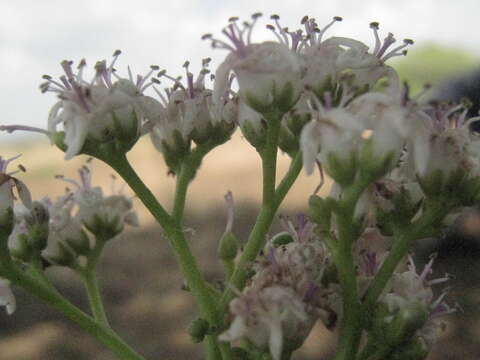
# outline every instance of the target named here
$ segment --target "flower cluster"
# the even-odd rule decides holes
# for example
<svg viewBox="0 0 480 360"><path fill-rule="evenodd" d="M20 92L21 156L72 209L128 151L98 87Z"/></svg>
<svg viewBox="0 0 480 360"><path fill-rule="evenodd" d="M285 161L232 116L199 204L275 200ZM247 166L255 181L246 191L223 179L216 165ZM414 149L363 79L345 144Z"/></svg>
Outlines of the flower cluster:
<svg viewBox="0 0 480 360"><path fill-rule="evenodd" d="M300 30L289 30L275 14L267 26L274 40L255 43L252 36L262 14L256 13L246 23L233 16L222 31L225 41L208 34L202 36L215 47L229 51L224 60L211 75L209 58L202 60L199 75L192 74L188 60L184 65L185 77L174 77L154 64L146 75L119 77L114 67L121 52L116 51L110 64L105 61L96 62L93 80L84 80L86 62L81 60L75 73L71 61L61 62L64 73L58 80L46 75L41 91L57 93L59 100L50 111L47 130L17 125L0 127L4 131L28 130L44 133L64 152L66 160L84 153L110 164L128 183L162 226L179 261L192 294L197 298L203 316L193 321L191 334L196 342L209 336L209 354L229 353L233 344L259 358L269 352L274 360L289 359L293 351L300 347L318 319L329 329L340 329L339 359L424 359L437 339L440 328L438 317L455 311L445 303L446 291L435 297L432 285L446 282L448 277L431 280L433 260L419 274L409 253L416 240L437 236L445 227L445 218L480 202L480 117L469 118L469 105L425 100L424 91L414 97L387 61L393 57L405 55L413 40L405 39L397 47L395 36L389 32L381 41L378 22L370 23L375 43L370 47L355 39L325 35L341 18L337 16L321 28L314 18L303 17ZM33 201L26 186L6 168L12 160L0 159L0 234L5 240L0 246L0 303L10 314L16 307L9 281L29 279L30 270L47 282L42 270L51 264L72 267L86 282L95 325L82 326L105 337L114 350L125 349L111 333L92 272L105 242L119 235L126 225L139 224L130 199L114 189L110 196L92 184L89 166L81 167L78 181L58 176L72 187L60 198ZM244 248L233 232L234 208L232 192L226 194L228 221L216 252L224 267L226 285L220 301L215 301L219 291L204 279L184 237L183 222L187 189L209 151L229 140L238 125L246 140L256 149L262 161L263 199L260 214ZM155 148L162 154L171 174L178 176L173 207L170 213L158 203L130 166L126 154L144 134L149 134ZM326 198L317 197L318 187L309 200L309 218L300 215L296 223L283 219L284 231L270 238L268 232L277 210L303 167L309 176L318 167L324 184L324 171L334 181ZM292 157L292 164L281 181L277 178L276 160L278 148ZM14 205L15 191L23 204Z"/></svg>
<svg viewBox="0 0 480 360"><path fill-rule="evenodd" d="M153 66L151 72L144 76L137 76L136 81L129 70L129 79L120 78L115 72L114 65L121 51L116 51L112 62L108 66L105 60L96 63L94 79L87 81L82 77L86 66L85 59L79 62L77 74L72 69L73 62L65 60L61 63L65 74L61 76L58 81L47 75L43 76L46 82L40 85L42 92L52 92L57 93L60 99L52 108L49 116L48 129L53 135L57 130L57 126L62 123L65 134L63 141L66 146L65 158L69 159L80 153L87 139L99 142L106 142L115 137L129 137L128 141L135 142L142 132L142 116L139 109L139 99L144 90L153 83L148 78L157 67Z"/></svg>
<svg viewBox="0 0 480 360"><path fill-rule="evenodd" d="M219 339L233 342L245 338L261 349L269 348L274 360L280 359L283 352L289 353L301 346L319 317L327 324L330 320L331 310L329 306L329 297L332 292L324 282L324 274L330 264L330 257L325 246L313 232L314 225L303 216L299 216L297 228L289 221L283 221L287 231L279 234L271 239L264 249L264 254L255 265L255 275L251 278L250 283L237 298L230 303L230 312L234 318L228 330Z"/></svg>
<svg viewBox="0 0 480 360"><path fill-rule="evenodd" d="M20 206L15 209L15 226L9 237L9 246L11 254L15 257L27 262L39 255L50 264L72 266L78 256L88 254L94 247L96 241L107 241L122 232L125 224L137 226L138 220L130 199L118 192L105 197L101 188L92 186L90 170L86 165L79 170L80 182L60 176L62 180L74 185L75 189L67 189L66 193L53 201L46 197L39 201L35 201L30 209ZM95 239L89 237L88 232L94 235Z"/></svg>

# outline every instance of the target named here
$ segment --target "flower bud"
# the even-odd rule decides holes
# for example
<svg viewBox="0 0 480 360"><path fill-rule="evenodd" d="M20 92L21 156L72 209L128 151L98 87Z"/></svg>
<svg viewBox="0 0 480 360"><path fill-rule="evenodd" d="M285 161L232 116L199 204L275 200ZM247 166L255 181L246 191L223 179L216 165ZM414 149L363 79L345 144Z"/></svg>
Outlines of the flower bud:
<svg viewBox="0 0 480 360"><path fill-rule="evenodd" d="M271 244L275 247L280 247L284 245L286 245L294 241L293 237L292 236L289 232L285 231L277 234L270 239Z"/></svg>
<svg viewBox="0 0 480 360"><path fill-rule="evenodd" d="M191 322L188 328L188 333L194 343L198 343L202 342L207 334L208 334L210 326L207 320L206 320L202 318L197 318Z"/></svg>
<svg viewBox="0 0 480 360"><path fill-rule="evenodd" d="M37 253L41 251L46 248L49 234L49 213L47 207L43 203L35 200L32 204L32 208L29 214L26 215L25 220L29 229L28 234L30 244Z"/></svg>
<svg viewBox="0 0 480 360"><path fill-rule="evenodd" d="M395 158L395 150L387 151L378 150L378 146L372 138L365 140L361 147L359 161L359 170L362 177L370 179L374 181L380 178L391 170L395 166L397 158ZM396 149L401 149L401 144L399 144Z"/></svg>
<svg viewBox="0 0 480 360"><path fill-rule="evenodd" d="M217 252L220 259L226 261L230 261L234 260L238 252L238 240L232 231L228 231L230 232L225 232L220 240Z"/></svg>
<svg viewBox="0 0 480 360"><path fill-rule="evenodd" d="M416 331L423 327L429 317L429 312L425 305L417 302L413 302L405 305L395 314L390 322L386 327L385 332L385 341L391 345L394 346L409 340L414 335Z"/></svg>

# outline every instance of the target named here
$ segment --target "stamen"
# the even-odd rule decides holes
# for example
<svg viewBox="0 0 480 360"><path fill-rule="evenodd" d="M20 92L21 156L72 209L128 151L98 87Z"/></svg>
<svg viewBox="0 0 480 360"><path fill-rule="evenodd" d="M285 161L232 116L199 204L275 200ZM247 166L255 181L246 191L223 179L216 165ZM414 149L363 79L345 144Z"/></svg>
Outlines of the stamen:
<svg viewBox="0 0 480 360"><path fill-rule="evenodd" d="M58 174L60 175L55 175L54 178L71 184L75 186L79 189L81 189L81 187L77 181L73 179L66 178L64 177L66 176Z"/></svg>
<svg viewBox="0 0 480 360"><path fill-rule="evenodd" d="M234 219L234 204L233 195L231 191L228 191L224 197L226 203L227 211L227 221L225 231L226 233L232 231Z"/></svg>
<svg viewBox="0 0 480 360"><path fill-rule="evenodd" d="M396 40L393 35L392 33L388 33L387 37L384 40L383 44L380 48L377 53L374 53L379 59L382 58L382 57L389 46L393 44Z"/></svg>
<svg viewBox="0 0 480 360"><path fill-rule="evenodd" d="M22 125L0 125L0 131L5 131L9 133L13 133L15 131L25 131L36 132L44 134L50 137L51 133L52 132L47 131L47 130L35 127L28 126Z"/></svg>
<svg viewBox="0 0 480 360"><path fill-rule="evenodd" d="M373 54L377 54L380 49L381 45L381 41L378 33L379 27L379 23L377 22L371 22L370 24L370 28L373 30L375 39L375 46L373 52Z"/></svg>
<svg viewBox="0 0 480 360"><path fill-rule="evenodd" d="M320 30L319 33L318 37L317 42L320 43L324 34L331 26L337 22L341 22L343 19L342 17L338 16L334 16L331 22L329 23Z"/></svg>

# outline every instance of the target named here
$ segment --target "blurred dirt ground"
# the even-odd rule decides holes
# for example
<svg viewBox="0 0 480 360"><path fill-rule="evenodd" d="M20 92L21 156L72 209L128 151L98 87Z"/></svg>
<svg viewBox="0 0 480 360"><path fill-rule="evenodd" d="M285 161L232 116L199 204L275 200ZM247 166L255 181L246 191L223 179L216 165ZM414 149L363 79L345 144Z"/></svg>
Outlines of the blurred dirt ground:
<svg viewBox="0 0 480 360"><path fill-rule="evenodd" d="M133 347L148 359L168 360L173 359L201 359L201 345L192 345L184 330L195 315L195 307L188 293L182 290L182 280L170 250L158 227L140 203L135 201L142 223L142 228L130 230L109 244L99 267L99 278L112 326ZM227 190L232 190L237 204L237 214L234 230L240 239L245 239L255 220L260 196L260 165L255 151L237 134L232 141L216 150L207 157L190 190L185 224L189 231L190 244L207 278L213 281L221 279L221 269L215 257L215 250L225 224L223 196ZM19 289L15 288L18 306L14 315L8 316L0 310L0 360L112 360L116 357L60 314ZM451 297L459 303L464 310L448 318L448 329L432 355L431 360L472 360L480 358L480 287L480 253L458 244L476 244L474 237L467 238L453 233L440 246L428 244L423 248L423 261L434 251L438 252L436 271L439 275L447 272L453 275ZM54 197L62 193L66 184L52 178L58 173L74 179L76 170L86 159L78 158L65 163L61 152L44 141L0 144L0 154L6 158L23 152L20 162L28 171L21 176L30 187L36 199L47 194ZM169 176L160 155L153 148L147 139L143 139L128 157L144 180L168 209L172 199L174 179ZM315 328L304 347L293 358L299 360L328 359L334 344L334 336L319 325ZM80 283L70 271L58 268L49 270L50 276L61 292L80 307L87 310L87 300ZM318 184L318 176L307 177L302 174L284 204L282 214L294 214L305 210L304 205L308 196ZM111 185L110 170L98 162L93 163L94 183L104 183L107 194ZM288 167L288 156L279 155L279 177ZM328 181L323 190L328 191ZM273 228L279 229L278 221Z"/></svg>

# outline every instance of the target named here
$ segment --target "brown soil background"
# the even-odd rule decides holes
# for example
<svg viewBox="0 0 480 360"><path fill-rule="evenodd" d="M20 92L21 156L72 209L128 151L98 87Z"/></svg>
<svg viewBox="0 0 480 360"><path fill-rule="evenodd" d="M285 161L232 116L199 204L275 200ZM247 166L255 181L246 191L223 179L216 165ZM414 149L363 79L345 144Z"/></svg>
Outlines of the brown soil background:
<svg viewBox="0 0 480 360"><path fill-rule="evenodd" d="M99 278L112 326L128 343L148 359L168 360L173 359L202 359L201 345L192 345L185 329L195 316L195 306L187 292L181 290L182 280L167 242L162 237L160 229L139 201L134 200L142 223L141 228L129 229L119 238L109 243L99 267ZM261 169L256 152L237 134L230 142L216 149L206 158L198 175L189 190L185 226L191 230L189 237L190 244L207 278L213 281L221 279L221 268L215 256L215 250L225 224L223 196L228 189L233 191L237 207L236 223L233 230L241 240L245 240L259 210ZM10 317L0 310L0 360L115 360L111 352L57 312L16 287L17 312ZM439 242L443 247L426 243L422 246L420 259L425 260L432 251L438 251L436 270L439 276L446 272L454 275L450 297L459 303L463 310L447 319L447 329L429 360L474 360L480 357L479 289L480 273L479 251L474 254L479 236L458 236L459 226ZM19 162L28 169L21 177L29 186L35 199L47 195L54 197L62 193L66 184L53 179L57 173L76 179L76 171L87 159L79 157L67 162L63 162L63 154L45 141L24 142L0 144L0 154L6 158L23 153ZM154 150L148 139L142 139L129 156L133 166L166 208L170 208L175 180L168 175L161 155ZM334 336L318 324L302 349L293 356L295 360L328 359L334 346ZM305 210L306 200L318 184L319 177L302 174L285 201L280 213L292 215ZM49 275L62 293L81 308L87 309L87 301L80 282L68 269L49 269ZM96 160L93 164L94 183L103 184L106 192L110 189L112 171ZM279 178L289 166L288 156L279 154ZM455 240L453 248L443 246L450 238ZM478 229L477 219L470 219L471 228ZM461 245L466 241L474 250L467 250ZM322 191L327 193L329 185L328 180ZM272 232L280 227L277 221Z"/></svg>

